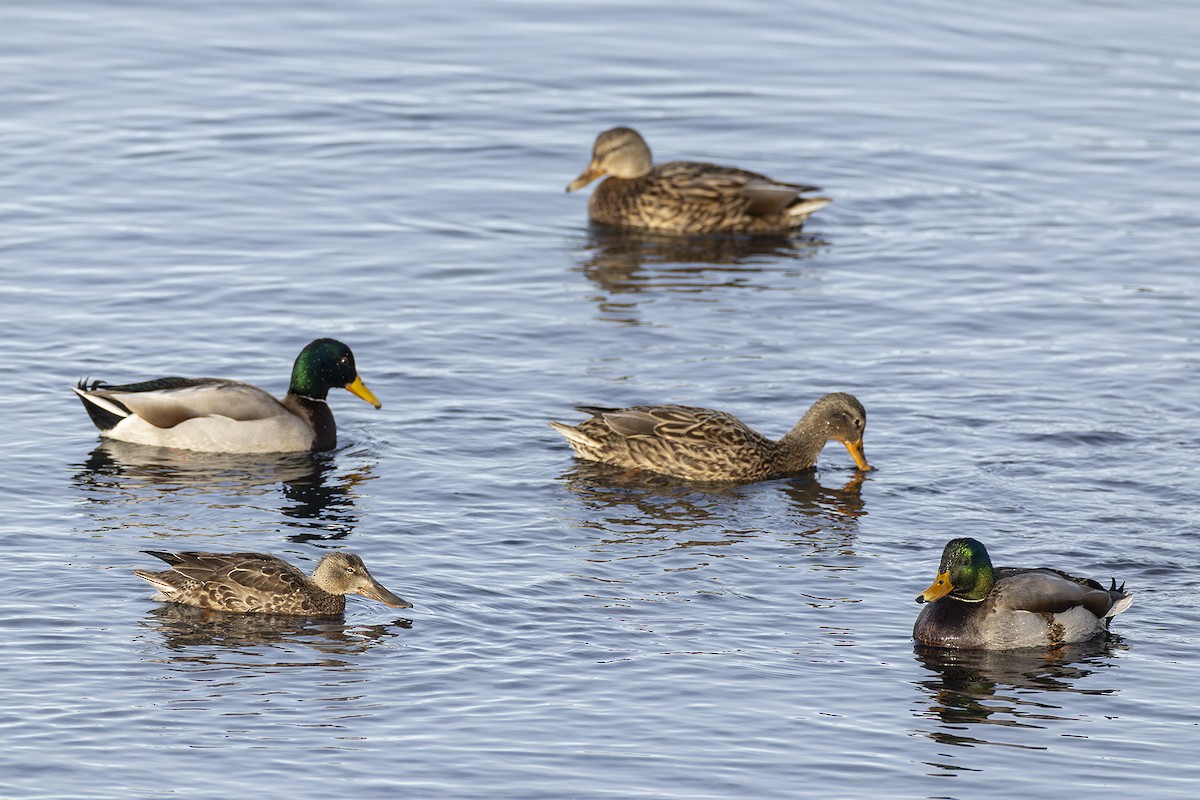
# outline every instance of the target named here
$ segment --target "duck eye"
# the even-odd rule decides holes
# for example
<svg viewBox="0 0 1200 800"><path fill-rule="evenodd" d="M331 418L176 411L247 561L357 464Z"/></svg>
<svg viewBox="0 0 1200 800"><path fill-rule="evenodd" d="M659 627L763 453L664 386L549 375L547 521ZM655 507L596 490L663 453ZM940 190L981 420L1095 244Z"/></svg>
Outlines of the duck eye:
<svg viewBox="0 0 1200 800"><path fill-rule="evenodd" d="M352 567L346 567L345 570L348 574L355 574L356 570Z"/></svg>

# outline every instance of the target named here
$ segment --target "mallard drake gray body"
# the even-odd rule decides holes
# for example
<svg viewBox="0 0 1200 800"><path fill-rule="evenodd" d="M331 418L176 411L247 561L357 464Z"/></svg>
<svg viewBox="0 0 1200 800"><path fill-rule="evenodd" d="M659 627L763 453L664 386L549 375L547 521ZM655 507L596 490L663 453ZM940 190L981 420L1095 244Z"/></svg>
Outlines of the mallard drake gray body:
<svg viewBox="0 0 1200 800"><path fill-rule="evenodd" d="M780 182L755 172L703 162L677 161L654 166L649 147L637 131L621 126L601 133L595 141L592 160L586 170L566 188L570 193L603 176L608 176L594 191L589 201L589 216L594 222L615 227L686 234L779 234L798 230L809 216L832 201L825 197L800 197L806 193L820 190L816 187Z"/></svg>
<svg viewBox="0 0 1200 800"><path fill-rule="evenodd" d="M358 555L341 551L328 554L321 559L310 577L291 564L272 555L257 553L170 552L146 550L148 554L165 561L172 569L160 573L136 569L133 573L156 587L159 599L212 610L300 616L338 616L344 612L347 594L360 594L394 608L411 608L411 604L392 593L374 579Z"/></svg>
<svg viewBox="0 0 1200 800"><path fill-rule="evenodd" d="M336 425L327 401L328 390L339 385L379 409L381 404L358 376L353 354L344 343L323 337L307 345L296 358L287 395L281 401L256 386L228 379L171 377L124 385L81 381L74 390L103 436L125 442L209 452L246 453L322 451L336 447Z"/></svg>
<svg viewBox="0 0 1200 800"><path fill-rule="evenodd" d="M575 426L550 421L551 427L563 434L579 457L629 469L643 469L691 480L713 482L752 481L801 472L813 466L827 441L836 440L846 446L859 469L869 470L862 443L866 420L865 408L852 394L830 393L817 401L785 437L777 441L764 437L730 414L719 410L677 405L637 406L625 408L578 407L583 412L594 416Z"/></svg>
<svg viewBox="0 0 1200 800"><path fill-rule="evenodd" d="M1085 641L1105 633L1109 620L1129 607L1133 595L1114 583L1107 589L1094 580L1074 577L1056 569L993 567L985 545L972 538L957 538L946 544L934 583L916 598L918 603L930 603L921 612L914 626L913 637L922 644L951 648L995 650L1050 646Z"/></svg>

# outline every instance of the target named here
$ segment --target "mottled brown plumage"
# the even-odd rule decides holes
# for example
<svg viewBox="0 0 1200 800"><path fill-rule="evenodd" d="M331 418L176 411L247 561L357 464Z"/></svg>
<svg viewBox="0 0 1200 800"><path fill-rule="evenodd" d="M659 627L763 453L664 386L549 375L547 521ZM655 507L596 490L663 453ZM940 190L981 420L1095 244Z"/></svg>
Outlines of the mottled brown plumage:
<svg viewBox="0 0 1200 800"><path fill-rule="evenodd" d="M589 199L589 216L595 222L616 227L686 234L779 234L799 230L808 216L832 201L825 197L800 197L819 188L781 182L751 171L702 162L676 161L653 166L650 150L642 137L632 128L619 127L601 133L595 141L592 160L587 169L566 188L569 193L602 176L606 176Z"/></svg>
<svg viewBox="0 0 1200 800"><path fill-rule="evenodd" d="M582 458L631 469L643 469L691 480L706 482L745 482L801 472L813 466L827 441L835 440L844 444L861 470L870 469L863 453L862 437L866 422L866 411L856 398L846 393L830 393L816 402L786 436L777 441L764 437L727 412L703 408L675 405L639 406L624 408L579 407L580 411L594 415L575 427L556 422L548 423L565 436L577 455Z"/></svg>
<svg viewBox="0 0 1200 800"><path fill-rule="evenodd" d="M985 545L974 539L959 537L945 546L935 582L916 599L920 603L930 603L919 614L912 636L921 644L958 649L1009 649L1052 646L1084 641L1105 633L1109 619L1127 609L1133 598L1114 582L1108 590L1092 579L1074 577L1057 569L993 567Z"/></svg>
<svg viewBox="0 0 1200 800"><path fill-rule="evenodd" d="M411 608L411 604L395 595L375 580L357 555L342 551L330 553L322 558L310 577L292 565L272 555L257 553L168 552L147 550L147 554L157 557L172 566L169 571L157 572L134 570L135 574L158 588L160 599L213 610L317 617L342 615L345 608L345 594L357 593L395 608Z"/></svg>

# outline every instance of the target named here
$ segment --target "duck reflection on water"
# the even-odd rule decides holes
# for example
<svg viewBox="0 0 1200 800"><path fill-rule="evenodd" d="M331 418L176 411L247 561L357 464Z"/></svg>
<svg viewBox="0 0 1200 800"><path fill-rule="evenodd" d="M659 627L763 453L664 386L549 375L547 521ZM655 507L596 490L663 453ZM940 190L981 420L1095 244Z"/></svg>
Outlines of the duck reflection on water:
<svg viewBox="0 0 1200 800"><path fill-rule="evenodd" d="M288 503L279 508L289 525L300 530L286 537L293 542L332 541L346 538L358 525L359 517L355 502L357 490L376 477L373 461L358 463L353 471L346 473L339 472L336 460L327 456L313 456L314 469L281 482L280 489Z"/></svg>
<svg viewBox="0 0 1200 800"><path fill-rule="evenodd" d="M338 618L314 618L268 615L254 615L214 611L172 603L154 607L141 624L143 628L161 636L171 661L216 665L233 663L232 657L237 655L237 665L246 665L245 651L265 651L266 659L258 666L308 666L312 660L270 660L270 655L294 652L299 646L336 659L322 663L339 665L341 658L351 659L378 645L388 642L413 626L411 620L402 617L389 624L349 624ZM156 650L156 658L163 654Z"/></svg>
<svg viewBox="0 0 1200 800"><path fill-rule="evenodd" d="M238 455L202 453L106 440L95 448L76 470L72 482L86 497L93 510L106 506L169 498L177 495L202 494L211 496L214 505L226 506L229 494L242 498L279 492L285 501L279 508L283 523L300 530L287 538L298 543L320 540L345 539L358 525L357 488L375 478L374 461L348 452Z"/></svg>
<svg viewBox="0 0 1200 800"><path fill-rule="evenodd" d="M1008 739L1000 740L999 730L990 735L986 726L1046 728L1056 721L1076 719L1053 699L1056 693L1083 695L1112 695L1118 692L1115 678L1110 677L1102 684L1094 679L1117 666L1114 655L1125 647L1117 634L1109 634L1106 638L1041 650L994 651L984 650L959 650L915 645L916 660L930 674L915 683L924 693L924 703L913 711L917 717L936 723L925 734L936 741L967 746L990 743L1018 746Z"/></svg>
<svg viewBox="0 0 1200 800"><path fill-rule="evenodd" d="M859 519L867 513L861 490L868 474L856 471L841 487L828 487L819 482L816 474L738 485L707 485L699 488L677 478L648 472L632 472L598 463L580 461L560 477L564 486L577 498L585 511L572 525L600 531L596 546L605 551L624 544L644 549L651 542L660 542L654 547L663 553L682 548L729 546L745 539L767 536L806 548L814 553L833 552L852 554ZM777 531L748 531L738 526L736 510L741 503L774 502L780 495L786 500L782 515L788 522Z"/></svg>
<svg viewBox="0 0 1200 800"><path fill-rule="evenodd" d="M235 454L205 453L162 447L156 447L109 440L97 445L76 471L75 483L82 488L106 492L118 491L136 487L157 487L167 492L188 489L252 489L294 479L311 473L323 463L328 463L328 457L306 453L256 454Z"/></svg>
<svg viewBox="0 0 1200 800"><path fill-rule="evenodd" d="M723 288L768 288L777 277L804 276L799 263L811 258L826 243L817 238L802 236L744 236L712 235L683 237L621 230L592 225L578 255L578 269L606 295L596 298L605 319L636 322L625 318L636 306L636 294L662 291L671 293L696 294ZM788 281L788 289L795 289L794 282Z"/></svg>

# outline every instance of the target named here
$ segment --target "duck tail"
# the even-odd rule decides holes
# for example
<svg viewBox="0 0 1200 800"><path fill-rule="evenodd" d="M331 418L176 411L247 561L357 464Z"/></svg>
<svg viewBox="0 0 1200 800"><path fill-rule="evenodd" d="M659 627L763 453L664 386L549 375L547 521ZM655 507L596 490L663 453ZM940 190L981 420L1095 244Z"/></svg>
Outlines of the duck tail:
<svg viewBox="0 0 1200 800"><path fill-rule="evenodd" d="M600 443L585 434L576 428L559 422L551 421L547 423L566 438L571 446L577 450L581 447L586 448L596 448L600 447Z"/></svg>
<svg viewBox="0 0 1200 800"><path fill-rule="evenodd" d="M81 400L91 419L98 429L102 431L109 431L122 420L130 416L132 412L122 404L114 399L105 392L109 387L100 380L90 381L86 379L81 379L73 390Z"/></svg>
<svg viewBox="0 0 1200 800"><path fill-rule="evenodd" d="M137 569L132 571L138 577L151 584L157 590L156 599L169 599L179 592L180 588L172 580L178 580L179 576L172 572L151 572L147 570Z"/></svg>
<svg viewBox="0 0 1200 800"><path fill-rule="evenodd" d="M832 198L822 197L800 197L786 208L786 213L788 218L794 223L804 222L810 215L823 208L832 202Z"/></svg>
<svg viewBox="0 0 1200 800"><path fill-rule="evenodd" d="M1130 592L1125 592L1125 581L1118 587L1115 582L1115 577L1111 581L1110 587L1107 591L1112 599L1112 604L1104 616L1108 620L1128 609L1132 603L1134 595Z"/></svg>

